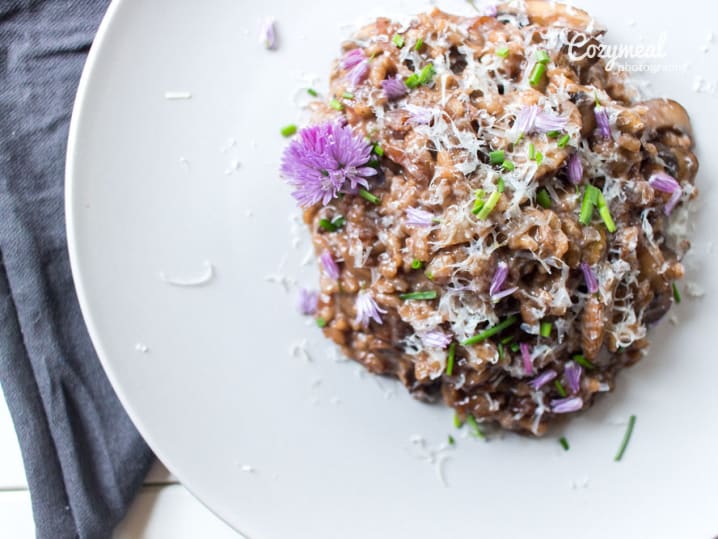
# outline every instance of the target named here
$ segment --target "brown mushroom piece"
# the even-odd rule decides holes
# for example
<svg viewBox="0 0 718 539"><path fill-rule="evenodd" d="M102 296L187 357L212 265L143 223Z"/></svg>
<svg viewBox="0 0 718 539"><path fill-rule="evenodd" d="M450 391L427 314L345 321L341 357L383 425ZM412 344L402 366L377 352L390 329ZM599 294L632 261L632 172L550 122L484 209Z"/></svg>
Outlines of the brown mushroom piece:
<svg viewBox="0 0 718 539"><path fill-rule="evenodd" d="M692 130L688 114L684 108L677 102L669 99L661 98L645 101L636 106L636 110L645 124L645 128L653 132L669 129L678 131L692 137Z"/></svg>

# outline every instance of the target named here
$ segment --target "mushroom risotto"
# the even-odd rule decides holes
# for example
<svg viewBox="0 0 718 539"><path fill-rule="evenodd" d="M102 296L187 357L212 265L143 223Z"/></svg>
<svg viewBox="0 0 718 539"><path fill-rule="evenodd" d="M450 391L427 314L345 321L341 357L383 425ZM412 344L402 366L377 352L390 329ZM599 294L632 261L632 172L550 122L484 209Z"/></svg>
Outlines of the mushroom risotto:
<svg viewBox="0 0 718 539"><path fill-rule="evenodd" d="M689 246L684 236L686 204L698 194L693 184L698 167L688 115L678 103L667 99L640 100L621 74L609 69L595 53L604 32L585 12L559 4L532 1L500 6L493 12L473 17L454 16L435 10L402 23L380 17L343 44L341 58L333 65L328 98L312 102L313 123L297 132L285 151L281 171L302 210L312 235L321 271L319 293L304 296L304 311L314 315L325 334L372 373L396 376L417 399L442 400L462 417L540 436L554 419L590 407L596 394L612 390L617 372L642 358L648 344L647 331L679 298L675 282L685 274L680 260Z"/></svg>

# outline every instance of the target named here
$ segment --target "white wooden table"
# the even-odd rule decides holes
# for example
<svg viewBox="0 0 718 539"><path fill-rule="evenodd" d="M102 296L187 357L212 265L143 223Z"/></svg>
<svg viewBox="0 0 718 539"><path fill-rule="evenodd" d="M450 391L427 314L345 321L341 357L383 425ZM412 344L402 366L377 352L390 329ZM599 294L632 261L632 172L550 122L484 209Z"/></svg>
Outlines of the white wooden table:
<svg viewBox="0 0 718 539"><path fill-rule="evenodd" d="M179 539L205 537L216 539L237 539L238 535L234 532L191 495L158 461L149 474L141 491L131 507L127 516L116 531L115 539ZM35 534L29 494L19 447L12 422L4 399L0 393L0 521L2 525L2 536L15 539L35 538Z"/></svg>

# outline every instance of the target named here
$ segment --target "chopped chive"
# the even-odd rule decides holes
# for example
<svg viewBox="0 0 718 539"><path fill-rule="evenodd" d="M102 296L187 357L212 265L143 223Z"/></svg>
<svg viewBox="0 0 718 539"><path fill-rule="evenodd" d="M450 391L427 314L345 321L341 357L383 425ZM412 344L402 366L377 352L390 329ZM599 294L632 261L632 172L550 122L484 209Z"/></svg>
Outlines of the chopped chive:
<svg viewBox="0 0 718 539"><path fill-rule="evenodd" d="M424 40L421 38L419 38L416 42L414 46L414 50L417 51L419 51L423 45L424 44Z"/></svg>
<svg viewBox="0 0 718 539"><path fill-rule="evenodd" d="M505 45L503 45L495 50L495 54L500 57L503 58L507 58L509 54L509 47Z"/></svg>
<svg viewBox="0 0 718 539"><path fill-rule="evenodd" d="M355 97L353 93L347 91L342 94L342 96L343 98L348 99L352 99Z"/></svg>
<svg viewBox="0 0 718 539"><path fill-rule="evenodd" d="M410 75L404 80L405 84L408 88L413 89L419 86L420 82L419 81L419 75L416 73L414 73Z"/></svg>
<svg viewBox="0 0 718 539"><path fill-rule="evenodd" d="M534 146L533 142L529 142L528 151L528 156L529 160L534 160L536 157L535 144Z"/></svg>
<svg viewBox="0 0 718 539"><path fill-rule="evenodd" d="M560 396L564 398L567 397L567 393L565 389L559 380L558 379L554 381L554 385Z"/></svg>
<svg viewBox="0 0 718 539"><path fill-rule="evenodd" d="M561 133L559 130L551 130L546 133L547 137L550 138L554 139L558 138Z"/></svg>
<svg viewBox="0 0 718 539"><path fill-rule="evenodd" d="M559 440L559 442L562 447L565 451L568 451L570 448L569 444L566 438L565 437L561 437Z"/></svg>
<svg viewBox="0 0 718 539"><path fill-rule="evenodd" d="M594 207L598 200L598 194L600 191L592 185L587 185L584 193L579 216L579 223L586 225L590 224L593 214Z"/></svg>
<svg viewBox="0 0 718 539"><path fill-rule="evenodd" d="M499 361L502 361L504 358L504 346L501 342L497 345Z"/></svg>
<svg viewBox="0 0 718 539"><path fill-rule="evenodd" d="M549 193L545 188L541 188L537 194L537 201L542 207L547 209L552 206L552 201Z"/></svg>
<svg viewBox="0 0 718 539"><path fill-rule="evenodd" d="M501 177L499 177L497 181L497 190L499 193L503 193L505 189L505 183L503 178Z"/></svg>
<svg viewBox="0 0 718 539"><path fill-rule="evenodd" d="M507 171L511 171L515 170L515 166L513 162L509 160L504 160L501 164L502 168Z"/></svg>
<svg viewBox="0 0 718 539"><path fill-rule="evenodd" d="M455 359L455 355L456 343L452 342L449 347L447 360L446 371L447 376L452 376Z"/></svg>
<svg viewBox="0 0 718 539"><path fill-rule="evenodd" d="M428 290L426 291L418 291L400 294L399 298L403 300L431 300L437 298L437 292L434 290Z"/></svg>
<svg viewBox="0 0 718 539"><path fill-rule="evenodd" d="M381 162L377 159L372 159L366 164L369 166L375 168L379 167L380 163Z"/></svg>
<svg viewBox="0 0 718 539"><path fill-rule="evenodd" d="M458 429L462 427L463 423L457 411L454 414L453 423L454 427Z"/></svg>
<svg viewBox="0 0 718 539"><path fill-rule="evenodd" d="M543 161L543 154L540 152L536 152L535 159L536 162L538 166L542 166L541 165Z"/></svg>
<svg viewBox="0 0 718 539"><path fill-rule="evenodd" d="M433 273L429 271L426 271L424 274L429 281L433 281L434 277Z"/></svg>
<svg viewBox="0 0 718 539"><path fill-rule="evenodd" d="M549 337L552 331L552 323L547 321L542 321L540 325L540 333L541 337Z"/></svg>
<svg viewBox="0 0 718 539"><path fill-rule="evenodd" d="M529 82L531 86L537 86L539 85L546 70L546 65L542 63L536 63L533 68L530 74L529 78Z"/></svg>
<svg viewBox="0 0 718 539"><path fill-rule="evenodd" d="M504 160L505 156L505 152L502 150L497 150L489 153L490 164L494 165L501 164Z"/></svg>
<svg viewBox="0 0 718 539"><path fill-rule="evenodd" d="M515 353L516 351L517 353L520 349L520 345L517 343L511 343L510 346L510 350Z"/></svg>
<svg viewBox="0 0 718 539"><path fill-rule="evenodd" d="M378 144L380 143L375 143L372 150L374 154L375 154L380 157L384 156L385 152L383 148Z"/></svg>
<svg viewBox="0 0 718 539"><path fill-rule="evenodd" d="M617 462L621 460L624 454L631 437L635 425L636 419L636 415L631 415L628 423L627 428L620 446L618 451L613 460Z"/></svg>
<svg viewBox="0 0 718 539"><path fill-rule="evenodd" d="M318 95L318 93L315 89L311 88L307 88L307 92L310 96L315 97L319 96Z"/></svg>
<svg viewBox="0 0 718 539"><path fill-rule="evenodd" d="M502 344L508 344L512 342L515 338L514 336L509 336L504 338L500 341L501 343Z"/></svg>
<svg viewBox="0 0 718 539"><path fill-rule="evenodd" d="M501 196L501 193L497 191L493 191L483 206L477 214L477 218L480 220L483 220L487 218L493 210L497 204Z"/></svg>
<svg viewBox="0 0 718 539"><path fill-rule="evenodd" d="M557 144L559 148L565 148L566 146L570 140L570 136L569 134L565 134L558 140Z"/></svg>
<svg viewBox="0 0 718 539"><path fill-rule="evenodd" d="M361 197L370 202L374 204L379 204L380 202L380 198L371 193L365 189L361 188L363 189L359 189L358 193Z"/></svg>
<svg viewBox="0 0 718 539"><path fill-rule="evenodd" d="M329 103L330 107L338 111L342 111L344 108L343 104L340 102L335 98L333 98Z"/></svg>
<svg viewBox="0 0 718 539"><path fill-rule="evenodd" d="M478 214L485 204L484 198L485 193L483 189L480 189L475 192L475 196L474 205L472 209L472 214Z"/></svg>
<svg viewBox="0 0 718 539"><path fill-rule="evenodd" d="M490 327L479 333L461 342L462 345L466 346L476 344L485 340L499 333L515 324L518 320L517 315L512 315L497 325Z"/></svg>
<svg viewBox="0 0 718 539"><path fill-rule="evenodd" d="M611 215L610 210L601 191L597 191L597 203L600 215L609 232L612 233L616 231L616 226Z"/></svg>
<svg viewBox="0 0 718 539"><path fill-rule="evenodd" d="M392 42L396 47L401 48L404 46L405 42L403 35L395 34L392 39Z"/></svg>
<svg viewBox="0 0 718 539"><path fill-rule="evenodd" d="M331 220L325 219L319 219L319 226L323 229L328 232L334 232L339 229L343 226L345 222L345 218L342 216L337 216Z"/></svg>
<svg viewBox="0 0 718 539"><path fill-rule="evenodd" d="M536 59L538 63L545 64L549 62L550 62L550 57L546 51L544 50L538 50L536 54Z"/></svg>
<svg viewBox="0 0 718 539"><path fill-rule="evenodd" d="M575 362L584 367L588 369L592 369L596 367L589 361L584 355L580 354L575 354L572 358Z"/></svg>
<svg viewBox="0 0 718 539"><path fill-rule="evenodd" d="M449 445L454 446L456 442L455 441L454 437L452 435L448 435L448 441Z"/></svg>
<svg viewBox="0 0 718 539"><path fill-rule="evenodd" d="M411 263L411 268L416 270L421 269L421 268L423 264L421 260L417 259L413 259Z"/></svg>
<svg viewBox="0 0 718 539"><path fill-rule="evenodd" d="M672 284L672 291L674 300L677 305L681 302L681 295L679 290L678 287L674 281Z"/></svg>
<svg viewBox="0 0 718 539"><path fill-rule="evenodd" d="M472 429L474 436L481 439L487 438L479 426L474 416L469 414L467 418L467 422Z"/></svg>
<svg viewBox="0 0 718 539"><path fill-rule="evenodd" d="M435 74L435 70L433 64L434 63L428 63L419 73L419 80L420 84L428 84L433 78Z"/></svg>
<svg viewBox="0 0 718 539"><path fill-rule="evenodd" d="M285 137L289 137L293 135L297 132L297 126L294 124L289 124L281 129L280 131L281 135Z"/></svg>
<svg viewBox="0 0 718 539"><path fill-rule="evenodd" d="M322 317L318 317L316 320L316 324L319 328L323 328L327 325L327 321L323 318Z"/></svg>

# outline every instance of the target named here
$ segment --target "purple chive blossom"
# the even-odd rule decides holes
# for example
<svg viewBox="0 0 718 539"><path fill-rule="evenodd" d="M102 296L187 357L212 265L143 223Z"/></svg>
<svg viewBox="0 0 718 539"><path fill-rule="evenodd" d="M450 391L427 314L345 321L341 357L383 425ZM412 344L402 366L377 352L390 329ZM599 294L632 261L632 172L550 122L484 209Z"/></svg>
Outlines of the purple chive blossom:
<svg viewBox="0 0 718 539"><path fill-rule="evenodd" d="M564 371L564 377L571 394L577 394L580 388L580 382L582 374L582 367L573 361L571 361L566 364Z"/></svg>
<svg viewBox="0 0 718 539"><path fill-rule="evenodd" d="M534 129L539 132L546 132L564 129L567 123L567 118L556 115L550 112L541 111L535 116Z"/></svg>
<svg viewBox="0 0 718 539"><path fill-rule="evenodd" d="M528 383L534 390L538 390L546 384L556 378L557 372L551 369L547 369Z"/></svg>
<svg viewBox="0 0 718 539"><path fill-rule="evenodd" d="M664 207L664 213L669 216L682 196L682 190L677 180L668 174L663 172L659 172L652 175L648 181L654 190L671 194L671 197Z"/></svg>
<svg viewBox="0 0 718 539"><path fill-rule="evenodd" d="M276 50L277 46L276 25L274 18L269 17L265 19L265 20L261 28L260 33L260 43L268 50Z"/></svg>
<svg viewBox="0 0 718 539"><path fill-rule="evenodd" d="M420 335L422 342L426 347L444 349L452 342L452 336L438 328L437 328Z"/></svg>
<svg viewBox="0 0 718 539"><path fill-rule="evenodd" d="M513 287L508 289L502 290L503 286L508 275L508 265L502 261L498 263L498 265L490 285L489 294L493 302L495 303L504 298L512 294L518 290L518 287Z"/></svg>
<svg viewBox="0 0 718 539"><path fill-rule="evenodd" d="M573 153L569 159L567 168L568 170L568 178L572 184L577 185L581 183L583 175L583 166L580 158L577 153Z"/></svg>
<svg viewBox="0 0 718 539"><path fill-rule="evenodd" d="M531 353L529 345L526 343L520 343L520 350L522 358L524 370L527 375L533 374L533 365L531 357Z"/></svg>
<svg viewBox="0 0 718 539"><path fill-rule="evenodd" d="M356 312L355 324L359 324L365 328L368 327L370 320L374 320L378 324L382 324L383 322L379 314L385 314L387 311L379 307L369 291L367 290L362 290L357 295L355 304Z"/></svg>
<svg viewBox="0 0 718 539"><path fill-rule="evenodd" d="M353 68L366 59L364 52L362 49L357 48L347 52L340 61L340 64L343 69L348 70Z"/></svg>
<svg viewBox="0 0 718 539"><path fill-rule="evenodd" d="M433 117L433 110L429 108L408 104L404 107L410 113L409 121L414 125L428 125L432 121Z"/></svg>
<svg viewBox="0 0 718 539"><path fill-rule="evenodd" d="M399 99L407 93L407 88L405 84L401 79L397 78L391 78L380 81L385 95L388 100L392 100Z"/></svg>
<svg viewBox="0 0 718 539"><path fill-rule="evenodd" d="M377 174L376 169L366 166L371 157L371 145L354 133L350 127L331 122L302 129L285 150L282 160L281 171L287 182L295 188L293 195L301 207L308 208L320 202L325 206L343 190L355 190L359 186L368 187L367 177Z"/></svg>
<svg viewBox="0 0 718 539"><path fill-rule="evenodd" d="M315 314L318 306L318 292L302 288L299 292L298 310L301 314L309 316Z"/></svg>
<svg viewBox="0 0 718 539"><path fill-rule="evenodd" d="M362 83L367 78L369 71L369 62L367 59L363 59L350 70L348 74L348 79L351 86L355 87Z"/></svg>
<svg viewBox="0 0 718 539"><path fill-rule="evenodd" d="M567 123L567 119L556 115L551 112L541 110L536 104L522 108L519 112L512 128L512 133L515 138L533 132L545 132L564 129Z"/></svg>
<svg viewBox="0 0 718 539"><path fill-rule="evenodd" d="M568 398L556 399L551 400L551 411L558 414L574 412L580 410L583 406L583 401L581 397L566 397Z"/></svg>
<svg viewBox="0 0 718 539"><path fill-rule="evenodd" d="M594 114L597 126L600 134L603 138L607 139L611 139L612 137L609 119L608 114L605 108L597 104L594 109Z"/></svg>
<svg viewBox="0 0 718 539"><path fill-rule="evenodd" d="M432 225L434 221L434 216L432 213L422 209L416 208L408 208L406 211L406 219L405 224L410 226L423 227L427 227Z"/></svg>
<svg viewBox="0 0 718 539"><path fill-rule="evenodd" d="M589 293L593 294L597 292L599 288L599 284L596 276L591 267L585 262L581 262L580 267L583 273L584 279Z"/></svg>
<svg viewBox="0 0 718 539"><path fill-rule="evenodd" d="M330 278L335 281L339 280L340 273L340 269L336 262L329 251L325 250L319 257L319 259L325 271Z"/></svg>

